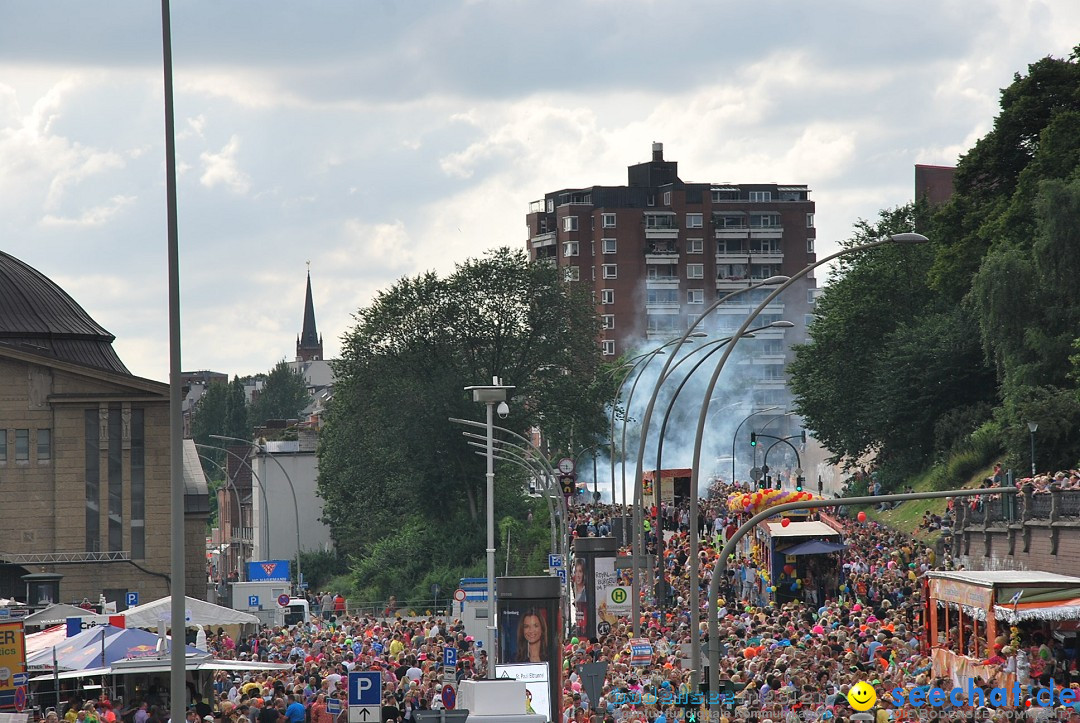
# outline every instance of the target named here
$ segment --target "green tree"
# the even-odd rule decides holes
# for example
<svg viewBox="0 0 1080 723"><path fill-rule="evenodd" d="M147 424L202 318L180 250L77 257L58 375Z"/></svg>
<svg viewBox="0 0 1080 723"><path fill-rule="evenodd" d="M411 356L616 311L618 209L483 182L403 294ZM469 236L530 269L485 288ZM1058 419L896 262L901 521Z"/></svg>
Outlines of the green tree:
<svg viewBox="0 0 1080 723"><path fill-rule="evenodd" d="M225 433L226 408L229 385L223 381L210 384L194 408L191 423L191 437L198 444L214 447L220 446L219 442L210 436ZM220 473L213 463L204 459L202 463L205 473L211 477L219 477ZM200 450L200 454L205 455L220 465L224 456L224 452L213 452L209 450Z"/></svg>
<svg viewBox="0 0 1080 723"><path fill-rule="evenodd" d="M520 432L539 426L554 449L565 449L603 432L605 388L594 381L602 360L596 340L600 328L594 305L584 290L561 281L555 268L529 262L524 253L501 249L461 264L445 279L431 273L400 280L357 314L357 326L346 335L341 359L335 365L337 382L320 440L319 494L325 499L324 514L337 542L382 592L389 593L392 575L385 579L374 573L387 557L411 550L404 577L415 584L432 565L433 549L452 568L472 566L483 551L484 462L447 418L483 419L483 406L472 402L464 386L490 383L494 375L513 387L509 418L498 422ZM508 475L500 468L496 493L498 515L524 516L520 475Z"/></svg>
<svg viewBox="0 0 1080 723"><path fill-rule="evenodd" d="M250 427L257 427L272 419L297 419L302 411L309 403L311 398L303 375L292 370L288 363L282 360L277 363L268 375L258 395L250 406L248 419Z"/></svg>
<svg viewBox="0 0 1080 723"><path fill-rule="evenodd" d="M220 434L227 436L244 439L250 439L252 429L248 422L248 414L246 396L243 383L238 376L235 376L229 387L226 398L225 409L224 429Z"/></svg>

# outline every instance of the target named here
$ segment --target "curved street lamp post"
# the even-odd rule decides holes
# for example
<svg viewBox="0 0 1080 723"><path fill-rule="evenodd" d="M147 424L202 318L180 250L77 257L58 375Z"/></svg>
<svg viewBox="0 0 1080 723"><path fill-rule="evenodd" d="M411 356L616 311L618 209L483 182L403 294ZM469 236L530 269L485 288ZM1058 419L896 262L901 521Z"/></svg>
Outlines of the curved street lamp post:
<svg viewBox="0 0 1080 723"><path fill-rule="evenodd" d="M706 390L700 412L696 431L691 473L691 490L696 491L699 480L704 431L710 400L721 372L734 349L739 338L769 304L789 287L818 267L846 255L894 243L905 244L925 243L930 239L918 233L903 233L892 235L883 240L846 248L808 265L772 290L747 317L734 335L734 341L725 347L724 354L714 370ZM697 665L700 660L700 612L698 573L699 562L697 554L696 505L692 503L690 531L691 543L690 568L690 578L693 583L690 587L691 623L691 660L695 666L691 679L695 688L698 681Z"/></svg>

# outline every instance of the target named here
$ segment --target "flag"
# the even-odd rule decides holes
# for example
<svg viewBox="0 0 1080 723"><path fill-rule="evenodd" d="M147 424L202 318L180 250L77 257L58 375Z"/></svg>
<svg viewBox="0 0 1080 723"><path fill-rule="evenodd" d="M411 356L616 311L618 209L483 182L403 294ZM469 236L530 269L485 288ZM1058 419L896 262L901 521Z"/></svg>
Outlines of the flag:
<svg viewBox="0 0 1080 723"><path fill-rule="evenodd" d="M1013 612L1016 613L1016 607L1022 596L1024 592L1024 589L1020 589L1009 601L1013 608Z"/></svg>

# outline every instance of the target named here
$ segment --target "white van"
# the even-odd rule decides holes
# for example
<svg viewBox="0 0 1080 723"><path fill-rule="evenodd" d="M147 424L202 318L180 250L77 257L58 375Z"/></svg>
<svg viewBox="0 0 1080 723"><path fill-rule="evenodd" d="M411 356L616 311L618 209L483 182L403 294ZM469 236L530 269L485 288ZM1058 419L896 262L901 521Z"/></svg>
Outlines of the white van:
<svg viewBox="0 0 1080 723"><path fill-rule="evenodd" d="M287 626L291 626L300 623L306 623L310 621L310 607L308 601L303 598L290 598L288 605L281 609L283 616L283 621L279 624Z"/></svg>

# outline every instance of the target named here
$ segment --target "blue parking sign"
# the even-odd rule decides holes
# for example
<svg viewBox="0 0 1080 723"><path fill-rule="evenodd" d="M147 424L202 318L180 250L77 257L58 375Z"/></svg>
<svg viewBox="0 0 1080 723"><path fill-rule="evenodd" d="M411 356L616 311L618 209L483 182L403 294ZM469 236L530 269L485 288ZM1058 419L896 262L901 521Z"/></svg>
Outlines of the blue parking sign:
<svg viewBox="0 0 1080 723"><path fill-rule="evenodd" d="M451 669L456 668L458 655L458 652L456 648L451 646L446 646L443 651L443 667L446 669Z"/></svg>
<svg viewBox="0 0 1080 723"><path fill-rule="evenodd" d="M248 603L249 607L253 607L257 608L260 604L260 599L258 595L249 595Z"/></svg>
<svg viewBox="0 0 1080 723"><path fill-rule="evenodd" d="M134 607L139 605L139 591L130 591L126 593L125 599L125 603L128 608Z"/></svg>
<svg viewBox="0 0 1080 723"><path fill-rule="evenodd" d="M381 673L377 671L355 671L349 673L349 707L377 706L381 705Z"/></svg>
<svg viewBox="0 0 1080 723"><path fill-rule="evenodd" d="M548 568L559 568L563 567L563 560L561 555L555 554L549 554L548 559Z"/></svg>

